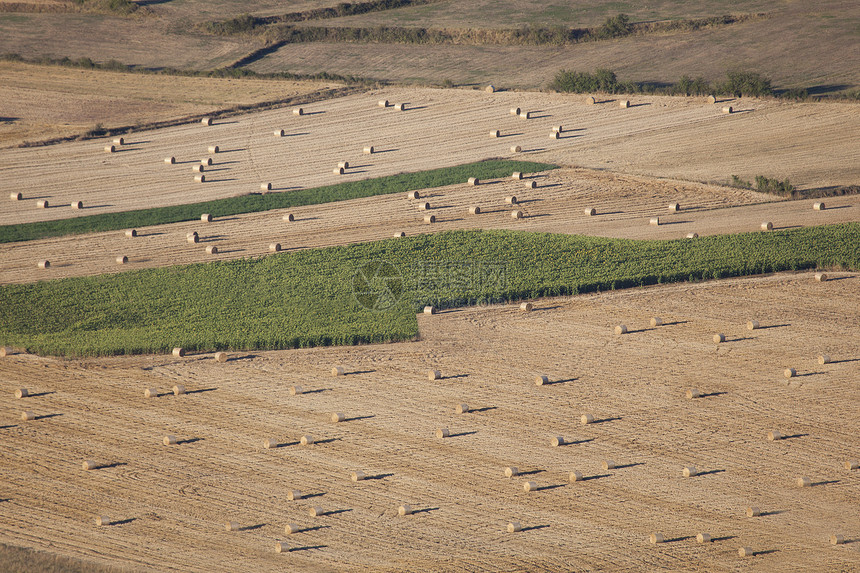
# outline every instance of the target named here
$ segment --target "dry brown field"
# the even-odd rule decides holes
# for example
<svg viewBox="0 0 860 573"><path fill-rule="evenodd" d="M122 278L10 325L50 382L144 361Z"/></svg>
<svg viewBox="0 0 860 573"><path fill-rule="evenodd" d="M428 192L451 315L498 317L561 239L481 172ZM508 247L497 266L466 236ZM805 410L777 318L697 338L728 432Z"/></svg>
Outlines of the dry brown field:
<svg viewBox="0 0 860 573"><path fill-rule="evenodd" d="M763 277L655 287L538 301L532 314L507 306L462 309L419 318L420 340L383 346L238 353L221 365L208 354L67 361L19 354L0 360L0 484L0 542L34 547L99 563L162 571L641 571L851 571L860 567L860 526L853 508L860 491L860 473L842 467L860 451L857 383L860 339L846 334L860 329L856 273L837 273L832 281L817 284L809 273L786 273ZM617 337L611 330L619 322L629 325L629 334ZM689 401L684 391L696 387L706 396ZM28 387L32 397L15 400L14 389ZM682 467L695 465L700 475L683 478ZM537 387L532 380L543 373L554 383ZM413 515L398 517L398 505L411 504ZM662 533L667 543L650 545L649 534ZM746 506L760 507L761 517L745 517ZM506 479L504 467L516 466L522 475ZM696 544L696 534L710 533L713 543ZM427 369L440 369L442 380L428 381ZM343 365L348 375L332 378L330 368ZM507 533L509 521L520 521L523 532ZM846 544L830 546L831 534L843 534ZM80 465L89 458L101 467L86 472ZM362 471L372 479L351 482L353 471ZM648 327L651 316L663 317L664 327ZM768 431L780 431L787 438L768 442ZM571 471L580 471L586 481L569 483ZM312 446L297 444L305 433L316 438ZM728 335L725 344L710 341L716 331ZM345 422L331 423L331 412L344 412ZM596 424L580 425L582 414L593 414ZM173 396L171 387L184 384L188 394ZM833 362L820 366L815 357L829 353ZM161 445L168 433L179 438L177 445ZM742 545L756 552L752 558L737 555ZM22 410L35 412L36 420L20 421ZM761 329L748 332L745 322L759 320ZM523 482L536 481L537 491L524 492ZM809 477L811 487L796 487L798 477ZM237 521L240 531L224 531L227 521ZM305 497L290 501L287 492L295 488ZM285 542L291 551L276 554L277 541ZM440 427L449 428L450 438L434 437ZM96 515L109 516L108 525L96 526ZM289 522L298 525L298 534L284 534ZM159 390L158 398L143 397L150 386ZM554 436L563 436L567 445L552 447ZM797 368L796 378L782 377L788 367ZM272 439L279 447L263 449L263 440ZM308 516L313 506L322 507L322 516ZM601 469L604 460L614 460L615 469ZM456 415L460 402L473 411ZM289 394L299 384L305 394Z"/></svg>

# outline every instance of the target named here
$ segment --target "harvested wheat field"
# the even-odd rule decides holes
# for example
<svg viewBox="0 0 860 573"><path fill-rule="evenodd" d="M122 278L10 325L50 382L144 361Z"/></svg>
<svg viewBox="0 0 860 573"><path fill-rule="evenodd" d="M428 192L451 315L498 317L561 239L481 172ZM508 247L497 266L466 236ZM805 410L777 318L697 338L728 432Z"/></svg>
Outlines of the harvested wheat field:
<svg viewBox="0 0 860 573"><path fill-rule="evenodd" d="M420 340L379 346L228 354L223 364L209 354L66 360L14 354L0 360L0 498L0 542L29 547L51 546L51 552L101 563L164 571L435 571L706 570L710 571L853 570L860 566L860 523L852 509L860 491L860 473L843 466L860 452L857 409L860 351L857 273L833 273L829 282L817 283L810 273L785 273L761 277L654 287L537 301L529 314L509 305L466 309L419 316ZM698 533L710 534L712 543L697 544ZM751 547L754 557L739 557L739 547ZM613 326L626 323L628 334L615 335ZM661 534L666 543L649 544L650 534ZM844 544L830 545L830 535L843 535ZM30 397L14 398L18 388L29 388ZM343 366L345 376L331 376L332 366ZM519 475L505 478L505 467L517 467ZM758 507L760 516L746 517L746 507ZM711 341L715 332L725 333L724 344ZM427 380L431 368L441 372L440 380ZM32 411L36 419L21 421L22 410ZM341 423L330 421L333 411L345 414ZM662 317L662 326L648 326L652 316ZM570 472L580 472L583 481L569 482ZM550 384L534 385L538 375L546 375ZM691 387L699 390L699 399L684 396ZM754 318L760 327L750 332L745 323ZM508 523L518 522L521 530L508 534ZM468 413L454 413L457 404L468 404ZM583 414L592 414L592 424L579 423ZM352 472L363 472L366 479L351 481ZM772 430L785 438L769 441ZM811 486L796 486L803 475Z"/></svg>
<svg viewBox="0 0 860 573"><path fill-rule="evenodd" d="M705 104L702 98L636 97L630 109L619 109L614 100L586 106L584 98L553 94L421 89L400 91L391 89L303 105L301 116L289 107L220 120L207 127L199 122L127 135L113 153L104 153L113 139L90 140L40 148L2 150L0 197L21 191L24 200L6 203L0 211L0 224L11 224L195 202L259 192L261 183L268 182L276 192L466 163L490 157L516 157L619 172L709 182L727 182L733 174L748 180L759 174L789 179L800 188L855 184L860 176L860 116L850 104L802 104L746 99L730 103L742 113L722 114L719 105ZM213 161L203 172L205 183L196 182L191 168L207 157ZM405 103L405 111L376 106L382 96L394 104ZM528 120L509 113L514 106L532 114ZM352 165L342 175L331 172L343 160ZM559 139L550 139L551 127L563 125ZM47 199L52 207L38 210L35 201ZM72 201L83 201L84 210L68 209ZM491 128L500 130L502 138L486 137ZM366 146L374 146L374 154L362 154ZM175 164L164 164L167 157L175 157ZM510 152L517 145L522 153Z"/></svg>

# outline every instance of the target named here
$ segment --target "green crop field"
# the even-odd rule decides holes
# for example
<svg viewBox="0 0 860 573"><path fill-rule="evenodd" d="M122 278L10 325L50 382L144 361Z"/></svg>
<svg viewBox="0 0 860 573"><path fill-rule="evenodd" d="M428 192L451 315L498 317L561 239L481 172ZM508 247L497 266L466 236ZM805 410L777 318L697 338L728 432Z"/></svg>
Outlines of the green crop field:
<svg viewBox="0 0 860 573"><path fill-rule="evenodd" d="M205 213L218 217L324 203L445 186L465 182L471 176L483 180L507 176L514 172L530 173L557 168L553 165L524 161L488 160L452 167L390 176L315 188L292 191L287 193L253 194L205 202L72 218L24 224L0 226L0 243L34 240L42 238L107 231L195 220Z"/></svg>
<svg viewBox="0 0 860 573"><path fill-rule="evenodd" d="M459 231L247 259L0 287L0 343L37 353L69 356L167 352L177 345L192 350L255 350L407 340L418 334L415 313L425 304L435 304L442 308L631 287L667 282L704 279L813 268L860 269L860 223L669 241L638 241L505 231Z"/></svg>

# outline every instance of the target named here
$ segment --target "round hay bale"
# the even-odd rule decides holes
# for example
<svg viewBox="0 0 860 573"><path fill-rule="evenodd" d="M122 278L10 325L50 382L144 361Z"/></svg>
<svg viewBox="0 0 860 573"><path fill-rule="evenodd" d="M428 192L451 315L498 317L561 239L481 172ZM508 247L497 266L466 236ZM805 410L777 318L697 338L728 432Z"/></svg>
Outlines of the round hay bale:
<svg viewBox="0 0 860 573"><path fill-rule="evenodd" d="M538 386L549 384L549 379L547 375L538 375L535 379L535 385Z"/></svg>
<svg viewBox="0 0 860 573"><path fill-rule="evenodd" d="M563 129L561 125L557 125L559 126L553 126L551 129L552 133L562 133L563 131Z"/></svg>
<svg viewBox="0 0 860 573"><path fill-rule="evenodd" d="M784 370L784 374L785 378L791 378L796 376L797 374L796 369L792 368L788 368Z"/></svg>
<svg viewBox="0 0 860 573"><path fill-rule="evenodd" d="M117 256L115 260L116 264L127 264L128 262L128 257L123 255L121 256Z"/></svg>
<svg viewBox="0 0 860 573"><path fill-rule="evenodd" d="M212 118L208 117L205 117L201 119L201 124L205 126L211 126L212 124Z"/></svg>
<svg viewBox="0 0 860 573"><path fill-rule="evenodd" d="M424 222L428 224L432 224L436 222L436 220L435 215L428 215L423 218Z"/></svg>
<svg viewBox="0 0 860 573"><path fill-rule="evenodd" d="M281 541L277 541L275 545L275 549L276 553L286 553L290 551L289 549L289 545L285 542Z"/></svg>
<svg viewBox="0 0 860 573"><path fill-rule="evenodd" d="M18 201L22 200L22 193L18 192L12 192L14 193L10 193L10 199L14 201Z"/></svg>
<svg viewBox="0 0 860 573"><path fill-rule="evenodd" d="M767 435L767 439L770 441L778 441L783 439L784 435L778 431L769 431Z"/></svg>
<svg viewBox="0 0 860 573"><path fill-rule="evenodd" d="M26 398L24 397L29 397L29 392L27 388L20 388L15 391L15 397L19 399Z"/></svg>
<svg viewBox="0 0 860 573"><path fill-rule="evenodd" d="M378 103L378 107L385 108L389 107L389 105L390 105L388 100L379 100Z"/></svg>
<svg viewBox="0 0 860 573"><path fill-rule="evenodd" d="M338 167L333 169L333 173L336 174L343 175L345 171L344 168L340 167Z"/></svg>
<svg viewBox="0 0 860 573"><path fill-rule="evenodd" d="M300 531L300 527L296 524L294 523L290 523L285 526L285 534L290 535L298 533Z"/></svg>
<svg viewBox="0 0 860 573"><path fill-rule="evenodd" d="M664 325L663 324L663 320L659 317L652 317L650 321L651 328L652 327L656 327Z"/></svg>
<svg viewBox="0 0 860 573"><path fill-rule="evenodd" d="M203 165L196 165L192 166L192 172L199 173L201 173L205 171L205 169Z"/></svg>
<svg viewBox="0 0 860 573"><path fill-rule="evenodd" d="M193 243L195 244L199 242L199 236L196 231L192 233L188 234L187 233L186 238L188 243Z"/></svg>
<svg viewBox="0 0 860 573"><path fill-rule="evenodd" d="M481 208L478 206L474 206L469 208L469 214L474 215L482 214L481 213Z"/></svg>
<svg viewBox="0 0 860 573"><path fill-rule="evenodd" d="M671 212L679 212L681 209L679 203L673 203L668 205L668 210Z"/></svg>
<svg viewBox="0 0 860 573"><path fill-rule="evenodd" d="M500 131L498 130L491 130L490 133L490 137L492 138L496 138L500 137Z"/></svg>
<svg viewBox="0 0 860 573"><path fill-rule="evenodd" d="M494 93L495 91L495 87L492 85L488 85L485 89L486 92L489 93Z"/></svg>
<svg viewBox="0 0 860 573"><path fill-rule="evenodd" d="M282 248L280 243L271 243L268 248L270 252L280 252Z"/></svg>
<svg viewBox="0 0 860 573"><path fill-rule="evenodd" d="M860 466L860 460L848 460L843 463L845 469L850 470L857 470Z"/></svg>
<svg viewBox="0 0 860 573"><path fill-rule="evenodd" d="M840 545L845 543L845 539L843 535L839 534L832 534L829 539L831 545Z"/></svg>
<svg viewBox="0 0 860 573"><path fill-rule="evenodd" d="M130 238L137 237L137 231L134 229L130 229L125 231L125 236Z"/></svg>
<svg viewBox="0 0 860 573"><path fill-rule="evenodd" d="M172 386L172 391L175 396L184 395L186 394L186 389L184 385L179 384Z"/></svg>
<svg viewBox="0 0 860 573"><path fill-rule="evenodd" d="M479 179L474 177L470 177L469 179L468 177L468 184L473 186L481 184Z"/></svg>
<svg viewBox="0 0 860 573"><path fill-rule="evenodd" d="M420 198L421 197L419 192L417 191L409 191L407 194L407 198L411 200L415 200Z"/></svg>
<svg viewBox="0 0 860 573"><path fill-rule="evenodd" d="M767 221L769 222L763 222L760 227L762 231L769 231L773 229L773 225L772 222Z"/></svg>
<svg viewBox="0 0 860 573"><path fill-rule="evenodd" d="M342 161L338 163L338 167L346 169L350 168L349 167L349 162L347 161Z"/></svg>
<svg viewBox="0 0 860 573"><path fill-rule="evenodd" d="M260 184L260 190L263 191L271 191L273 187L271 182L265 182Z"/></svg>
<svg viewBox="0 0 860 573"><path fill-rule="evenodd" d="M341 366L336 366L331 369L331 372L332 376L341 376L345 375L345 369Z"/></svg>
<svg viewBox="0 0 860 573"><path fill-rule="evenodd" d="M712 541L712 537L710 534L706 533L699 533L696 537L697 543L709 543Z"/></svg>
<svg viewBox="0 0 860 573"><path fill-rule="evenodd" d="M0 357L6 357L11 355L15 353L11 347L2 346L1 348L0 346Z"/></svg>
<svg viewBox="0 0 860 573"><path fill-rule="evenodd" d="M522 219L523 215L522 211L518 210L515 210L510 213L511 218L516 219Z"/></svg>
<svg viewBox="0 0 860 573"><path fill-rule="evenodd" d="M195 182L200 183L205 183L206 179L204 174L203 176L202 174L194 177Z"/></svg>
<svg viewBox="0 0 860 573"><path fill-rule="evenodd" d="M271 439L266 439L263 441L263 445L264 449L271 449L275 448L279 445L278 444L277 440Z"/></svg>
<svg viewBox="0 0 860 573"><path fill-rule="evenodd" d="M293 222L295 219L293 214L292 213L288 213L288 214L283 215L282 220L288 222Z"/></svg>
<svg viewBox="0 0 860 573"><path fill-rule="evenodd" d="M304 446L312 445L314 442L314 438L309 435L305 435L301 437L300 442L301 445Z"/></svg>
<svg viewBox="0 0 860 573"><path fill-rule="evenodd" d="M708 95L706 99L706 102L709 104L715 104L716 102L717 101L715 96L713 95Z"/></svg>
<svg viewBox="0 0 860 573"><path fill-rule="evenodd" d="M821 202L817 202L813 204L813 209L817 211L822 211L826 209L826 207L825 203Z"/></svg>
<svg viewBox="0 0 860 573"><path fill-rule="evenodd" d="M428 379L431 381L437 380L441 379L442 376L440 371L438 370L431 370L429 371L428 372Z"/></svg>
<svg viewBox="0 0 860 573"><path fill-rule="evenodd" d="M702 397L702 392L695 388L691 388L693 389L688 389L686 392L686 397L689 399L697 399Z"/></svg>
<svg viewBox="0 0 860 573"><path fill-rule="evenodd" d="M826 274L827 273L815 273L814 277L817 282L826 282L828 278Z"/></svg>
<svg viewBox="0 0 860 573"><path fill-rule="evenodd" d="M185 352L184 348L180 347L176 347L172 349L172 355L175 357L183 357L185 356Z"/></svg>
<svg viewBox="0 0 860 573"><path fill-rule="evenodd" d="M239 531L240 527L238 522L234 521L229 521L225 523L225 530L228 531L232 532Z"/></svg>
<svg viewBox="0 0 860 573"><path fill-rule="evenodd" d="M522 526L520 522L516 521L512 521L507 524L507 531L510 533L521 532L522 530Z"/></svg>
<svg viewBox="0 0 860 573"><path fill-rule="evenodd" d="M722 113L725 114L732 114L733 112L733 108L730 106L726 106L722 108Z"/></svg>
<svg viewBox="0 0 860 573"><path fill-rule="evenodd" d="M744 547L739 548L738 553L739 557L750 557L754 556L754 552L752 548L744 546Z"/></svg>
<svg viewBox="0 0 860 573"><path fill-rule="evenodd" d="M212 166L213 162L212 158L207 157L200 160L200 164L205 167L208 166Z"/></svg>
<svg viewBox="0 0 860 573"><path fill-rule="evenodd" d="M796 485L799 487L810 487L812 484L812 480L808 477L804 476L802 477L798 477L796 480Z"/></svg>
<svg viewBox="0 0 860 573"><path fill-rule="evenodd" d="M172 445L176 445L178 440L177 440L176 436L172 435L168 435L164 437L162 441L165 446Z"/></svg>
<svg viewBox="0 0 860 573"><path fill-rule="evenodd" d="M761 511L758 507L754 506L750 506L746 508L745 512L747 517L758 517L761 515Z"/></svg>
<svg viewBox="0 0 860 573"><path fill-rule="evenodd" d="M438 439L442 439L447 438L450 436L450 432L448 428L440 428L436 430L435 434Z"/></svg>
<svg viewBox="0 0 860 573"><path fill-rule="evenodd" d="M650 543L653 544L663 543L666 541L665 540L664 536L660 533L652 533L649 538Z"/></svg>
<svg viewBox="0 0 860 573"><path fill-rule="evenodd" d="M510 111L510 115L518 116L521 112L521 108L517 107L515 108L511 108Z"/></svg>
<svg viewBox="0 0 860 573"><path fill-rule="evenodd" d="M583 481L583 475L581 472L577 471L573 471L569 473L569 481L572 482L576 482Z"/></svg>
<svg viewBox="0 0 860 573"><path fill-rule="evenodd" d="M622 324L615 326L614 332L618 335L627 334L628 332L626 325Z"/></svg>
<svg viewBox="0 0 860 573"><path fill-rule="evenodd" d="M281 129L280 130L276 130L273 132L275 137L284 137L285 135L285 130Z"/></svg>
<svg viewBox="0 0 860 573"><path fill-rule="evenodd" d="M525 111L521 111L521 112L519 115L520 118L525 119L530 119L531 117L531 112Z"/></svg>
<svg viewBox="0 0 860 573"><path fill-rule="evenodd" d="M414 512L413 511L410 505L406 504L403 504L398 507L398 515L401 516L405 516L410 515Z"/></svg>
<svg viewBox="0 0 860 573"><path fill-rule="evenodd" d="M418 209L421 210L427 210L431 209L429 202L423 202L419 204L418 205Z"/></svg>
<svg viewBox="0 0 860 573"><path fill-rule="evenodd" d="M171 156L166 158L165 157L164 162L165 164L169 164L171 165L176 163L176 160L174 156Z"/></svg>
<svg viewBox="0 0 860 573"><path fill-rule="evenodd" d="M598 213L597 212L595 208L586 208L584 209L584 213L588 216L594 216Z"/></svg>
<svg viewBox="0 0 860 573"><path fill-rule="evenodd" d="M42 269L46 269L50 268L50 261L48 260L42 260L37 263L38 268Z"/></svg>
<svg viewBox="0 0 860 573"><path fill-rule="evenodd" d="M104 151L107 153L114 153L116 149L114 145L104 146Z"/></svg>
<svg viewBox="0 0 860 573"><path fill-rule="evenodd" d="M533 304L530 302L524 302L520 304L519 309L524 312L531 312L533 309Z"/></svg>
<svg viewBox="0 0 860 573"><path fill-rule="evenodd" d="M72 209L79 210L83 209L83 202L79 201L72 201L70 205Z"/></svg>
<svg viewBox="0 0 860 573"><path fill-rule="evenodd" d="M425 306L423 310L423 314L435 314L437 313L437 309L433 306L427 305L429 306Z"/></svg>
<svg viewBox="0 0 860 573"><path fill-rule="evenodd" d="M609 470L616 469L616 462L610 459L608 460L604 460L601 467L605 470Z"/></svg>
<svg viewBox="0 0 860 573"><path fill-rule="evenodd" d="M560 136L559 132L554 131L550 133L549 138L552 139L557 140L561 137Z"/></svg>
<svg viewBox="0 0 860 573"><path fill-rule="evenodd" d="M564 445L565 441L563 436L555 436L551 441L551 445L554 447L559 447Z"/></svg>
<svg viewBox="0 0 860 573"><path fill-rule="evenodd" d="M100 515L95 518L95 524L98 526L106 526L110 525L111 522L109 517L108 516Z"/></svg>
<svg viewBox="0 0 860 573"><path fill-rule="evenodd" d="M658 217L651 217L649 223L652 226L659 226L660 224L660 218Z"/></svg>
<svg viewBox="0 0 860 573"><path fill-rule="evenodd" d="M213 145L208 147L208 152L211 154L216 154L220 152L220 148L216 145Z"/></svg>
<svg viewBox="0 0 860 573"><path fill-rule="evenodd" d="M513 172L511 178L515 180L522 180L523 178L523 173L521 172Z"/></svg>
<svg viewBox="0 0 860 573"><path fill-rule="evenodd" d="M406 236L405 232L401 231L397 232L395 232L394 237L397 238L401 238Z"/></svg>
<svg viewBox="0 0 860 573"><path fill-rule="evenodd" d="M44 209L50 208L49 207L49 201L45 200L37 200L36 203L37 208Z"/></svg>
<svg viewBox="0 0 860 573"><path fill-rule="evenodd" d="M405 111L406 109L406 105L405 103L401 103L396 105L395 104L395 109L397 109L399 111Z"/></svg>
<svg viewBox="0 0 860 573"><path fill-rule="evenodd" d="M831 362L831 358L829 355L823 354L818 357L818 364L823 365L827 364Z"/></svg>
<svg viewBox="0 0 860 573"><path fill-rule="evenodd" d="M697 469L695 466L689 465L691 466L685 466L682 471L683 478L684 477L694 477L698 474Z"/></svg>
<svg viewBox="0 0 860 573"><path fill-rule="evenodd" d="M213 218L211 214L205 213L200 216L200 220L203 222L212 222Z"/></svg>
<svg viewBox="0 0 860 573"><path fill-rule="evenodd" d="M760 328L760 323L756 320L752 320L747 322L747 329L751 331L755 330Z"/></svg>
<svg viewBox="0 0 860 573"><path fill-rule="evenodd" d="M536 491L538 487L537 483L533 481L528 481L523 483L523 489L525 492L529 492Z"/></svg>
<svg viewBox="0 0 860 573"><path fill-rule="evenodd" d="M517 197L515 196L509 196L505 198L505 202L508 204L515 205L517 204Z"/></svg>
<svg viewBox="0 0 860 573"><path fill-rule="evenodd" d="M211 246L207 246L205 250L207 254L218 254L218 247L213 245Z"/></svg>
<svg viewBox="0 0 860 573"><path fill-rule="evenodd" d="M519 472L517 467L513 466L509 466L504 469L504 472L505 476L509 478L514 477L519 475Z"/></svg>
<svg viewBox="0 0 860 573"><path fill-rule="evenodd" d="M630 107L630 103L629 100L622 100L620 101L619 102L619 107L625 109Z"/></svg>
<svg viewBox="0 0 860 573"><path fill-rule="evenodd" d="M303 387L299 385L295 385L297 386L291 386L288 392L292 395L299 395L303 394Z"/></svg>
<svg viewBox="0 0 860 573"><path fill-rule="evenodd" d="M293 115L300 116L304 115L304 111L303 108L296 108L292 110Z"/></svg>
<svg viewBox="0 0 860 573"><path fill-rule="evenodd" d="M366 476L364 472L361 471L351 472L351 480L354 482L362 481L366 479Z"/></svg>
<svg viewBox="0 0 860 573"><path fill-rule="evenodd" d="M691 232L686 235L687 240L688 239L693 239L698 238L698 234L694 232Z"/></svg>
<svg viewBox="0 0 860 573"><path fill-rule="evenodd" d="M510 151L513 153L519 153L522 151L521 146L517 145L516 146L512 146L510 147Z"/></svg>
<svg viewBox="0 0 860 573"><path fill-rule="evenodd" d="M30 411L25 411L23 412L22 412L20 417L22 421L31 421L36 419L36 416L34 412Z"/></svg>
<svg viewBox="0 0 860 573"><path fill-rule="evenodd" d="M344 413L340 412L336 412L331 414L330 419L332 423L338 423L343 422L346 418Z"/></svg>
<svg viewBox="0 0 860 573"><path fill-rule="evenodd" d="M525 187L530 189L534 189L537 188L537 182L534 180L530 180L525 183Z"/></svg>
<svg viewBox="0 0 860 573"><path fill-rule="evenodd" d="M593 424L595 420L594 416L591 414L583 414L581 417L581 424L584 425Z"/></svg>
<svg viewBox="0 0 860 573"><path fill-rule="evenodd" d="M300 490L288 490L287 495L288 500L291 501L296 501L300 500L304 497L303 496Z"/></svg>
<svg viewBox="0 0 860 573"><path fill-rule="evenodd" d="M726 341L726 338L724 334L720 333L713 335L713 341L716 343L722 343Z"/></svg>
<svg viewBox="0 0 860 573"><path fill-rule="evenodd" d="M592 105L596 104L596 99L592 96L587 96L585 99L585 103L588 105Z"/></svg>
<svg viewBox="0 0 860 573"><path fill-rule="evenodd" d="M147 398L154 398L158 397L158 390L155 388L147 388L146 390L145 388L144 396Z"/></svg>
<svg viewBox="0 0 860 573"><path fill-rule="evenodd" d="M374 152L374 147L372 146L367 146L363 148L363 153L366 154L373 154Z"/></svg>
<svg viewBox="0 0 860 573"><path fill-rule="evenodd" d="M226 352L216 352L214 356L215 361L219 363L224 363L228 360L228 356Z"/></svg>
<svg viewBox="0 0 860 573"><path fill-rule="evenodd" d="M82 464L82 468L87 471L97 469L98 465L95 461L91 460L85 460Z"/></svg>

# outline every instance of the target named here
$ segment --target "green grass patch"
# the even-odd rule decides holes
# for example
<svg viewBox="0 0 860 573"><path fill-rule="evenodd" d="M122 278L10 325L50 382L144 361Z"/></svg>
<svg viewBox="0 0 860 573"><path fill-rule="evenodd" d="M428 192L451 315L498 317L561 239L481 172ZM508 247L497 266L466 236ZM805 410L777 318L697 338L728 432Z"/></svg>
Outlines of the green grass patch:
<svg viewBox="0 0 860 573"><path fill-rule="evenodd" d="M254 194L183 205L169 206L32 223L0 226L0 243L34 240L43 238L133 228L195 220L205 212L217 217L333 202L413 190L433 188L465 182L471 177L489 179L507 176L516 171L527 173L555 169L554 165L524 161L489 160L475 163L414 173L409 173L282 193Z"/></svg>
<svg viewBox="0 0 860 573"><path fill-rule="evenodd" d="M72 356L167 352L176 345L195 350L250 350L384 342L410 339L417 334L416 312L426 304L449 307L624 288L678 281L707 279L814 268L860 269L860 222L773 232L706 237L693 240L638 241L512 231L459 231L245 259L0 287L0 344L22 348L34 353Z"/></svg>

